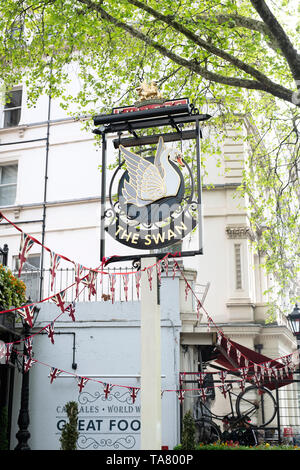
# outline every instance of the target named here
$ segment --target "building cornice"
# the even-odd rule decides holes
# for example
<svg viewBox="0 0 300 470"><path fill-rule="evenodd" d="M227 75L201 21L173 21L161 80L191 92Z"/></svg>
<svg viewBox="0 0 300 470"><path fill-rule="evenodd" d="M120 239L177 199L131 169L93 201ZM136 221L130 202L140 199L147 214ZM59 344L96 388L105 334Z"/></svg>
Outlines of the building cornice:
<svg viewBox="0 0 300 470"><path fill-rule="evenodd" d="M238 226L228 225L225 230L227 235L228 240L229 239L249 239L254 242L255 238L254 234L252 230L249 226Z"/></svg>

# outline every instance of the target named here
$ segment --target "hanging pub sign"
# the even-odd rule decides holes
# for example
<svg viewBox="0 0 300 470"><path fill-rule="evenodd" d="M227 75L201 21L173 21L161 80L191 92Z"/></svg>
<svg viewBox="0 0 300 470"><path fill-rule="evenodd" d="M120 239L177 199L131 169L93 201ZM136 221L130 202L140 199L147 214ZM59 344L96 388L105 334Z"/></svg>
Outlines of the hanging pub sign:
<svg viewBox="0 0 300 470"><path fill-rule="evenodd" d="M156 83L152 81L150 85L143 83L138 89L140 100L132 106L113 109L112 114L95 116L94 123L98 127L92 132L102 135L102 201L109 200L109 206L102 204L101 217L101 259L105 258L105 234L109 235L122 244L143 252L138 257L147 256L147 252L155 250L155 254L165 253L167 248L181 241L198 226L199 244L196 252L182 252L181 256L202 253L200 156L200 143L201 133L198 122L209 119L209 115L200 114L189 102L187 98L171 100L165 100L158 91ZM119 135L118 139L113 140L114 147L119 150L119 162L106 191L106 156L107 146L106 137L109 133ZM194 139L196 144L192 155L185 159L182 152L182 141ZM162 127L173 132L157 133L156 129ZM140 130L142 134L144 129L148 130L147 135L137 135ZM134 259L134 256L121 257L119 259ZM183 128L187 125L188 129Z"/></svg>

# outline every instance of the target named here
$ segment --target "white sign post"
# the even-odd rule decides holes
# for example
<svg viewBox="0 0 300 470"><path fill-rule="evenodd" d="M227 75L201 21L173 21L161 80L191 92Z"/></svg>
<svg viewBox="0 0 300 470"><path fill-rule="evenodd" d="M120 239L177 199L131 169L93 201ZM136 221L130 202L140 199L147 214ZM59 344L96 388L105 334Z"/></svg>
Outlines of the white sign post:
<svg viewBox="0 0 300 470"><path fill-rule="evenodd" d="M161 343L160 320L160 309L157 299L158 291L156 266L154 266L152 276L152 289L150 289L147 271L142 271L141 282L141 450L161 450ZM141 269L156 264L156 258L141 258Z"/></svg>

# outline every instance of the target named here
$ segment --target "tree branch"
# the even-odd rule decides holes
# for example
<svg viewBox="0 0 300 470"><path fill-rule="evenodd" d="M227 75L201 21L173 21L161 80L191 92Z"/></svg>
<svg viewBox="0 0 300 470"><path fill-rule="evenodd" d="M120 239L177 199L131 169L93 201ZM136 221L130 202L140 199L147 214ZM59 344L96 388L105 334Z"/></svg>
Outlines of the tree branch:
<svg viewBox="0 0 300 470"><path fill-rule="evenodd" d="M273 50L277 50L279 47L277 43L276 37L272 34L267 25L262 21L247 17L235 14L231 15L227 14L221 14L212 17L207 15L197 15L195 18L200 21L208 21L219 25L223 25L228 28L232 28L239 27L252 31L256 31L269 38L269 42L265 37L267 43Z"/></svg>
<svg viewBox="0 0 300 470"><path fill-rule="evenodd" d="M288 63L293 76L294 80L300 80L300 55L294 47L285 31L267 5L264 0L250 0L252 5L267 26L271 32L276 38L279 47L283 55L286 59Z"/></svg>
<svg viewBox="0 0 300 470"><path fill-rule="evenodd" d="M230 63L239 69L243 71L254 78L264 83L269 82L271 86L276 86L276 84L270 80L262 73L256 69L252 66L247 64L239 59L228 53L209 43L201 38L181 24L174 20L169 16L164 15L145 4L139 0L126 0L131 4L149 13L154 17L167 24L173 27L177 31L181 33L186 37L199 46L205 50L226 61Z"/></svg>
<svg viewBox="0 0 300 470"><path fill-rule="evenodd" d="M89 9L97 11L100 15L102 19L106 20L130 34L132 37L137 38L153 48L169 59L181 66L183 66L208 80L225 85L242 88L260 90L265 91L277 97L289 102L292 102L292 92L289 90L281 86L274 83L267 78L263 81L251 80L225 76L212 72L201 66L195 61L190 61L172 52L168 49L140 31L112 16L103 9L100 4L93 3L91 0L77 0L81 3L86 5Z"/></svg>

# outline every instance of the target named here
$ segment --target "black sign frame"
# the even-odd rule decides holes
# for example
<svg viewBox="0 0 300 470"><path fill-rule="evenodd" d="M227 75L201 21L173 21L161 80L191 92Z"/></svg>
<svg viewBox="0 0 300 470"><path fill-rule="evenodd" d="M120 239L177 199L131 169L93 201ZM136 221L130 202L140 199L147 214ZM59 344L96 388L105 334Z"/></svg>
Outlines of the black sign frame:
<svg viewBox="0 0 300 470"><path fill-rule="evenodd" d="M185 257L203 254L202 217L201 152L200 142L202 137L200 122L206 121L212 117L208 114L202 114L190 103L188 99L168 100L168 106L162 104L146 106L137 109L133 106L126 108L117 108L110 114L94 116L94 125L98 127L92 132L102 137L101 206L100 231L100 260L106 265L112 262L119 262L131 260L137 266L142 258L155 257L160 260L166 255L165 251L158 253L139 253L130 255L114 256L106 259L105 244L105 219L107 194L106 189L107 143L107 135L112 134L118 134L118 139L113 139L113 145L117 150L121 144L124 147L135 147L156 144L162 135L164 142L170 142L195 139L196 153L196 165L197 171L196 176L197 198L198 210L197 214L198 220L199 246L198 250L183 251L176 253L175 257ZM140 130L161 127L170 127L173 132L143 136L138 136L137 131ZM132 137L121 138L123 132L131 133ZM189 124L188 130L183 130L184 124ZM189 128L194 123L194 129ZM119 166L123 163L119 159Z"/></svg>

